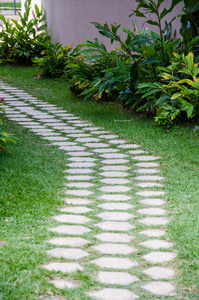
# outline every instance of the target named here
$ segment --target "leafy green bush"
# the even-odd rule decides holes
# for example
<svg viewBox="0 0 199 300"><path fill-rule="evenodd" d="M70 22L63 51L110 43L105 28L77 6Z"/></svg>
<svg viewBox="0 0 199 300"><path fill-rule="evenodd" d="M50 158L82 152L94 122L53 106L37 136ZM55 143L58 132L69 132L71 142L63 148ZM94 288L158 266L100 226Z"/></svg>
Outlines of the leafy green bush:
<svg viewBox="0 0 199 300"><path fill-rule="evenodd" d="M199 68L198 63L194 63L194 55L191 51L187 56L175 54L175 58L173 60L171 65L167 68L162 68L163 72L161 74L161 82L149 83L142 83L138 85L138 89L141 94L143 94L142 99L145 99L147 102L152 100L153 104L156 109L156 115L155 120L157 124L169 127L173 124L174 119L181 117L181 118L192 119L199 115Z"/></svg>
<svg viewBox="0 0 199 300"><path fill-rule="evenodd" d="M31 4L31 0L27 0L25 3L25 12L23 16L19 13L20 18L20 22L12 19L11 23L8 19L7 21L3 15L0 16L0 20L4 23L1 25L2 29L0 33L0 61L13 63L17 65L32 65L32 58L38 57L42 56L43 51L45 48L44 43L52 38L44 31L46 29L45 16L43 12L39 10L38 6L35 4L35 13L33 10L33 18L29 20L30 14Z"/></svg>
<svg viewBox="0 0 199 300"><path fill-rule="evenodd" d="M71 45L66 47L61 47L63 46L59 43L54 44L53 42L49 41L43 44L45 49L46 50L42 53L43 57L31 59L33 60L31 61L42 69L44 75L53 78L59 77L63 76L66 72L66 68L69 63L75 59L79 54L79 50L81 47L81 45L73 49Z"/></svg>
<svg viewBox="0 0 199 300"><path fill-rule="evenodd" d="M0 153L3 149L7 148L7 143L10 142L15 143L15 139L16 139L14 136L7 133L1 128L3 124L1 117L0 118ZM0 98L0 113L3 114L5 113L5 111L2 105L2 103L4 99L3 97L1 100Z"/></svg>

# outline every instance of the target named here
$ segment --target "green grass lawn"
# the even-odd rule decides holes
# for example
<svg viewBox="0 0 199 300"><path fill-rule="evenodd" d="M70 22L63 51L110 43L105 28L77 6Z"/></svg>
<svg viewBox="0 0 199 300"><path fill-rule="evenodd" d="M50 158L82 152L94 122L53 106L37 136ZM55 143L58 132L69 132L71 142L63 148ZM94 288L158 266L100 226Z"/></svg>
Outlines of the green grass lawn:
<svg viewBox="0 0 199 300"><path fill-rule="evenodd" d="M4 9L9 8L10 9L14 9L14 2L10 3L1 3L0 1L0 9L3 8ZM16 8L19 9L21 8L21 3L17 2L16 3Z"/></svg>
<svg viewBox="0 0 199 300"><path fill-rule="evenodd" d="M176 281L179 288L178 296L174 299L198 299L199 291L199 210L199 131L194 131L191 126L176 127L167 131L154 125L154 120L147 115L135 115L128 111L123 110L119 104L109 103L86 102L71 93L67 83L64 79L54 80L44 78L36 80L34 76L39 70L32 68L17 68L6 66L0 66L0 78L14 86L18 86L34 96L59 106L74 114L92 122L96 125L102 126L114 133L135 143L142 144L142 148L149 150L152 154L161 156L161 171L166 178L165 187L167 203L166 207L172 220L168 226L169 237L174 243L178 256L175 262L175 266L178 270ZM1 177L0 198L1 204L0 208L1 224L0 240L2 244L0 250L0 299L10 300L23 299L38 299L38 295L47 291L47 286L42 271L37 267L46 260L45 250L47 247L44 241L50 236L46 228L50 223L49 217L57 213L57 209L60 201L59 193L62 189L64 162L64 154L55 148L47 147L44 142L16 124L5 120L5 131L10 131L19 138L17 145L11 147L7 153L0 154L0 163Z"/></svg>

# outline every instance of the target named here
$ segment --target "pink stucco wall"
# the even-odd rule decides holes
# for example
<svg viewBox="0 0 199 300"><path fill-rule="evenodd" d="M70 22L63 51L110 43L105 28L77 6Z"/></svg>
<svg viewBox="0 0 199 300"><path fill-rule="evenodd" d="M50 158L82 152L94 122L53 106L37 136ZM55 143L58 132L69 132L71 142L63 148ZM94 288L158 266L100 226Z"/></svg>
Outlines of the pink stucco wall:
<svg viewBox="0 0 199 300"><path fill-rule="evenodd" d="M127 28L132 29L131 19L128 17L132 9L136 7L137 3L133 0L42 0L42 2L46 11L48 29L52 29L51 33L53 37L53 41L62 43L65 46L71 44L76 45L82 42L86 42L87 40L91 40L95 37L98 37L101 42L105 42L106 45L109 45L109 41L98 33L97 29L89 22L96 21L102 24L106 22L110 24L115 22ZM142 28L143 19L132 17L139 30ZM182 5L178 5L172 13L171 17L179 14L181 10ZM179 20L176 20L173 24L176 29L179 30ZM166 0L167 5L171 4L171 0ZM149 27L146 23L143 27ZM156 28L149 28L153 30Z"/></svg>

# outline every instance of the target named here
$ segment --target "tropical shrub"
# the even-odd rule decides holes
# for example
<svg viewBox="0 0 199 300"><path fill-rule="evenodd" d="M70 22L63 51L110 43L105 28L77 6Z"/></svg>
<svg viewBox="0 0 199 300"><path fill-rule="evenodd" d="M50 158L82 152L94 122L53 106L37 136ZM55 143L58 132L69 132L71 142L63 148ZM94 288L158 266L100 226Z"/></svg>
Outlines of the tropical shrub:
<svg viewBox="0 0 199 300"><path fill-rule="evenodd" d="M175 54L175 58L172 60L172 64L166 68L162 68L163 72L161 74L161 82L149 83L144 83L138 84L138 88L139 92L143 94L142 98L149 102L152 100L154 104L156 111L156 115L155 120L159 125L163 125L167 127L170 127L175 119L181 117L181 119L192 119L199 115L199 68L198 63L194 63L194 55L191 51L187 56Z"/></svg>
<svg viewBox="0 0 199 300"><path fill-rule="evenodd" d="M45 48L44 52L42 53L44 57L37 57L33 59L32 58L32 62L41 68L43 74L51 78L57 78L62 76L66 73L66 69L67 65L73 61L79 54L79 50L81 47L81 45L76 47L74 50L70 44L70 46L64 47L59 43L54 44L53 42L49 41L43 44Z"/></svg>
<svg viewBox="0 0 199 300"><path fill-rule="evenodd" d="M0 61L5 62L13 63L17 65L32 65L32 58L38 57L42 56L43 51L45 48L44 43L50 40L52 38L45 31L46 27L45 20L45 15L41 9L41 12L36 4L35 7L35 11L32 10L33 18L29 20L31 7L31 0L26 0L25 5L25 11L23 16L19 13L20 18L20 22L12 19L11 22L5 19L4 15L0 15L0 20L4 23L1 25L2 29L0 33Z"/></svg>

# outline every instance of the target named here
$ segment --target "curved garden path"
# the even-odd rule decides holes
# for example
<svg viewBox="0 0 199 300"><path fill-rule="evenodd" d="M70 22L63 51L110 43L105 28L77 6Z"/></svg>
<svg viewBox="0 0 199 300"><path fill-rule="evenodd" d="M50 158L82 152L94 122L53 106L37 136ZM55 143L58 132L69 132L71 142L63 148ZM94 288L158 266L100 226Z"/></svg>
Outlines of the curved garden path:
<svg viewBox="0 0 199 300"><path fill-rule="evenodd" d="M0 96L5 98L6 112L8 118L27 128L54 146L58 147L64 151L66 156L66 167L63 174L66 179L65 187L63 191L65 195L65 205L60 208L60 214L53 217L57 222L57 226L48 229L54 233L54 237L48 241L49 247L47 253L49 257L49 263L41 266L49 271L50 282L60 289L75 289L81 287L81 280L76 281L74 276L75 272L82 272L90 266L95 266L92 276L93 288L85 293L92 299L110 300L155 299L175 299L176 288L172 282L175 272L172 266L172 262L176 255L172 244L168 238L166 227L169 221L164 205L164 179L159 168L161 157L156 157L142 149L141 145L134 144L115 135L78 118L56 106L37 99L23 91L0 82Z"/></svg>

